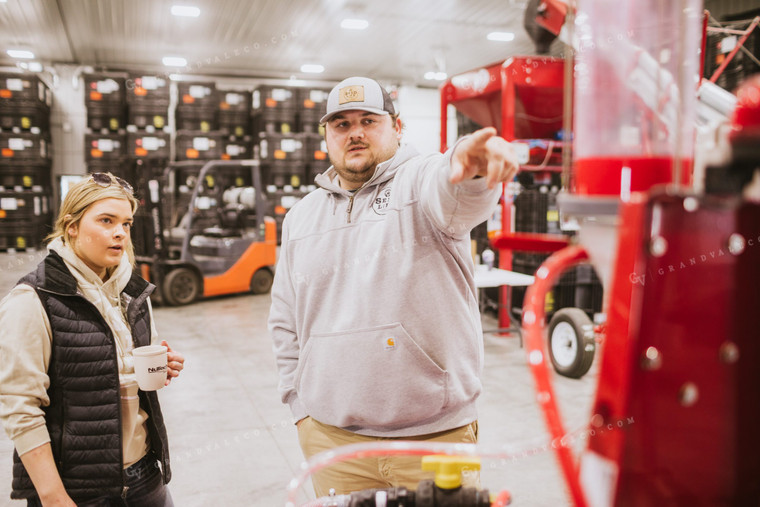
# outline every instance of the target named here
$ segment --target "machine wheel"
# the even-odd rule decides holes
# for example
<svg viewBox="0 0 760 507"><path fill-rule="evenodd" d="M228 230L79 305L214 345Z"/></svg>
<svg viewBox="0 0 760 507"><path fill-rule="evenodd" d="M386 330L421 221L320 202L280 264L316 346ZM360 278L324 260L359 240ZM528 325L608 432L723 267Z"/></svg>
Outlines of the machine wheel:
<svg viewBox="0 0 760 507"><path fill-rule="evenodd" d="M273 282L273 274L268 268L261 268L256 271L252 277L250 286L252 294L265 294L271 289Z"/></svg>
<svg viewBox="0 0 760 507"><path fill-rule="evenodd" d="M594 359L595 352L594 327L592 322L585 312L577 308L564 308L557 311L551 319L548 330L550 359L558 374L571 378L580 378L588 372Z"/></svg>
<svg viewBox="0 0 760 507"><path fill-rule="evenodd" d="M189 268L181 267L171 270L165 277L163 283L163 298L167 305L172 306L186 305L195 301L201 292L201 285L200 280L195 272Z"/></svg>

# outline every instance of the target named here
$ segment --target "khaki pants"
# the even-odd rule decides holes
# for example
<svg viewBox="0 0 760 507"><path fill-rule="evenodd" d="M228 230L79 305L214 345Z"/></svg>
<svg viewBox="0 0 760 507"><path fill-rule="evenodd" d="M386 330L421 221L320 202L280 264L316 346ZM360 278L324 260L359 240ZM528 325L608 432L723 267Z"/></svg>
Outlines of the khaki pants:
<svg viewBox="0 0 760 507"><path fill-rule="evenodd" d="M434 478L433 472L421 471L421 456L389 455L341 462L319 470L311 476L317 498L330 494L329 489L334 488L337 494L347 494L354 491L373 488L384 488L404 486L414 491L420 481ZM461 443L477 443L477 421L465 426L451 430L434 434L399 438L383 438L364 436L321 423L308 416L298 424L299 443L306 458L310 458L319 452L350 444L396 440ZM479 471L464 471L463 476L463 486L479 488Z"/></svg>

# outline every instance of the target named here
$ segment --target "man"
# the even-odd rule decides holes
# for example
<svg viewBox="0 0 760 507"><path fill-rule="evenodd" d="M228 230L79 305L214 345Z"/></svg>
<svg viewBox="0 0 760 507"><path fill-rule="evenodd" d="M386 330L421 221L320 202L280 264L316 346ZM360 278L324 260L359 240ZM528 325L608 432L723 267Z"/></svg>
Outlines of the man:
<svg viewBox="0 0 760 507"><path fill-rule="evenodd" d="M332 167L315 179L319 187L290 209L283 224L282 245L273 288L269 324L280 376L279 391L296 419L301 447L306 457L342 445L391 438L395 439L475 443L477 439L476 399L480 393L483 347L469 239L469 230L489 217L498 201L501 182L512 180L518 168L510 145L490 127L465 138L446 153L422 157L409 145L400 146L402 123L387 92L374 80L356 76L340 82L329 94L326 114L322 119ZM414 489L418 481L431 475L420 471L420 457L392 457L346 462L319 472L312 477L318 498L333 488L340 494L368 488L404 486Z"/></svg>

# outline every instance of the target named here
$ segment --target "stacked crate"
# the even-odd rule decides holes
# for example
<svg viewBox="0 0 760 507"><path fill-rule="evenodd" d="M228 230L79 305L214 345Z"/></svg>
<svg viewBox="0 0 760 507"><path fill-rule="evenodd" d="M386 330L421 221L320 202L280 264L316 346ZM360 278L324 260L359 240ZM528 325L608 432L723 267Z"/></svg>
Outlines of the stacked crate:
<svg viewBox="0 0 760 507"><path fill-rule="evenodd" d="M257 134L258 151L261 162L262 179L265 185L274 186L281 189L285 186L298 188L304 183L305 173L305 148L303 139L295 133L297 126L297 118L298 92L296 88L280 86L261 85L254 90L252 96L252 121Z"/></svg>
<svg viewBox="0 0 760 507"><path fill-rule="evenodd" d="M106 131L115 132L124 131L126 124L126 96L125 92L126 74L112 74L88 74L84 75L85 101L87 112L87 127L93 132L101 132Z"/></svg>
<svg viewBox="0 0 760 507"><path fill-rule="evenodd" d="M178 82L178 102L175 113L177 131L175 138L175 153L177 161L192 160L212 160L221 159L223 144L223 135L218 128L217 114L219 105L216 84L208 82Z"/></svg>
<svg viewBox="0 0 760 507"><path fill-rule="evenodd" d="M526 232L556 234L563 234L560 224L560 217L557 205L558 186L537 185L533 187L523 188L514 199L514 231L519 232ZM602 285L591 265L579 265L563 273L547 297L547 314L566 307L577 307L591 314L602 311ZM512 271L533 275L549 255L542 254L515 252L512 259ZM521 307L525 292L525 287L514 287L512 291L513 297L513 307Z"/></svg>
<svg viewBox="0 0 760 507"><path fill-rule="evenodd" d="M247 91L219 90L218 113L218 120L219 130L223 133L222 159L226 160L247 159L253 158L253 142L250 110L252 98L252 93Z"/></svg>
<svg viewBox="0 0 760 507"><path fill-rule="evenodd" d="M127 121L130 130L142 131L163 130L167 128L169 124L170 90L170 82L164 77L150 75L146 73L130 73L126 83Z"/></svg>
<svg viewBox="0 0 760 507"><path fill-rule="evenodd" d="M297 114L299 129L303 134L307 151L305 172L306 182L309 186L314 183L315 176L327 170L330 166L324 135L324 128L319 122L326 112L327 99L331 89L319 88L301 88L298 93L299 103Z"/></svg>
<svg viewBox="0 0 760 507"><path fill-rule="evenodd" d="M329 95L330 89L318 88L307 88L299 88L297 94L298 100L297 115L298 131L306 133L316 133L324 136L324 130L320 123L321 118L326 112L327 99Z"/></svg>
<svg viewBox="0 0 760 507"><path fill-rule="evenodd" d="M298 100L296 88L281 86L261 85L252 92L252 119L255 132L288 134L296 130L296 115Z"/></svg>
<svg viewBox="0 0 760 507"><path fill-rule="evenodd" d="M110 172L118 176L129 180L130 176L126 160L126 88L127 74L84 74L85 103L87 112L87 132L84 139L85 159L88 173L103 172Z"/></svg>
<svg viewBox="0 0 760 507"><path fill-rule="evenodd" d="M278 225L278 242L281 234L281 225L287 210L313 188L314 177L330 166L324 140L324 131L320 123L321 117L325 114L327 98L330 90L323 88L298 88L264 85L254 90L252 97L253 124L262 170L262 176L266 186L270 205L268 212L274 217Z"/></svg>
<svg viewBox="0 0 760 507"><path fill-rule="evenodd" d="M181 82L177 83L178 91L178 100L175 112L176 124L176 131L184 130L193 131L209 132L218 130L217 116L218 106L218 97L215 83L210 82Z"/></svg>
<svg viewBox="0 0 760 507"><path fill-rule="evenodd" d="M49 121L52 96L49 89L35 74L0 74L0 250L37 248L50 230L52 221L51 206L52 185Z"/></svg>
<svg viewBox="0 0 760 507"><path fill-rule="evenodd" d="M147 181L160 176L171 158L171 141L169 119L170 97L170 81L165 77L152 75L144 72L130 73L126 86L127 106L127 129L125 153L129 172L129 181L131 181L137 195L142 201L147 195ZM147 209L138 209L138 214L147 212Z"/></svg>

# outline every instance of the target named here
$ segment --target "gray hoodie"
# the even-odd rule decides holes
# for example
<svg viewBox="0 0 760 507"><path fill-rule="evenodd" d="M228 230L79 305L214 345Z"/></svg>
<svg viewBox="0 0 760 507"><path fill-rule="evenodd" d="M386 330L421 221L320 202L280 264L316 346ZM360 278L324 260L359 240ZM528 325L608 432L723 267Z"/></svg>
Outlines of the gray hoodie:
<svg viewBox="0 0 760 507"><path fill-rule="evenodd" d="M402 146L391 160L379 164L372 178L353 194L339 187L334 167L317 177L318 188L291 208L283 224L282 245L273 288L269 321L280 378L279 388L284 402L289 404L296 421L308 415L321 422L368 436L399 437L428 434L460 427L477 419L475 401L481 391L480 375L483 362L483 340L474 282L469 231L492 215L501 189L488 190L484 178L450 184L450 152L421 157L412 147Z"/></svg>

